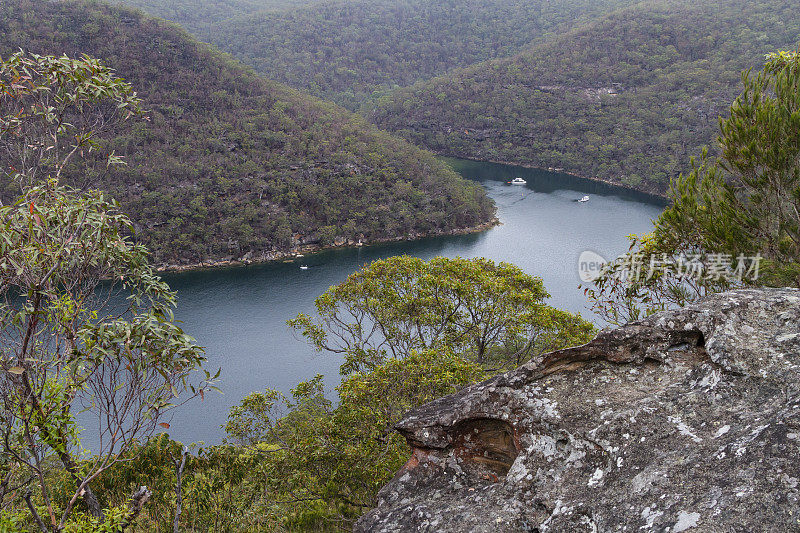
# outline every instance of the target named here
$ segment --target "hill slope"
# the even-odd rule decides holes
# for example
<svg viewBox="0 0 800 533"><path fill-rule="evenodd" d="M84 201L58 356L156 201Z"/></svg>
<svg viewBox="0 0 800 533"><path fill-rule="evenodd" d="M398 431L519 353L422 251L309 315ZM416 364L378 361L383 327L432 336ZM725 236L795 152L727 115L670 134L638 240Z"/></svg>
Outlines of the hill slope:
<svg viewBox="0 0 800 533"><path fill-rule="evenodd" d="M409 234L436 233L474 226L493 218L494 207L481 187L464 180L431 155L372 127L356 116L258 76L189 37L182 29L134 11L96 3L14 0L0 8L0 56L22 47L31 52L74 55L85 53L102 59L138 90L151 119L108 141L108 148L125 157L128 164L100 186L118 199L140 228L140 237L150 248L158 262L191 263L250 254L257 259L308 241L331 242L335 239L364 239L401 238Z"/></svg>
<svg viewBox="0 0 800 533"><path fill-rule="evenodd" d="M228 20L200 33L201 39L214 44L269 77L354 109L374 92L407 85L474 63L515 53L531 42L562 30L570 25L589 20L618 6L631 4L633 0L466 0L351 0L316 5L282 12L264 13Z"/></svg>
<svg viewBox="0 0 800 533"><path fill-rule="evenodd" d="M309 4L318 0L115 0L115 3L120 3L139 8L151 15L178 23L193 33L205 32L227 19L239 16L249 15L266 10L287 9Z"/></svg>
<svg viewBox="0 0 800 533"><path fill-rule="evenodd" d="M384 97L370 117L380 126L399 133L415 143L448 155L544 167L561 167L573 173L620 182L647 191L664 192L670 177L687 168L689 157L717 138L717 116L726 111L739 90L741 70L763 65L764 54L779 49L795 48L800 40L800 19L796 15L796 2L785 0L688 2L682 1L646 1L538 45L513 57L485 62Z"/></svg>

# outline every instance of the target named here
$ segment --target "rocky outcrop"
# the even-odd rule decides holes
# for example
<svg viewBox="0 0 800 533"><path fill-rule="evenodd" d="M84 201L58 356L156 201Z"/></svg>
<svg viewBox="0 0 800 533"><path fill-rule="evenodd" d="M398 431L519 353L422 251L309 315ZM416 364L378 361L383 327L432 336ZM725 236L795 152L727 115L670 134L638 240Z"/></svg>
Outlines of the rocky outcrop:
<svg viewBox="0 0 800 533"><path fill-rule="evenodd" d="M610 531L709 532L800 531L800 291L790 289L738 290L713 296L698 304L604 332L585 346L567 349L434 402L406 415L397 427L413 448L412 458L379 494L379 507L361 518L354 529L366 532L454 531L463 532L598 532Z"/></svg>

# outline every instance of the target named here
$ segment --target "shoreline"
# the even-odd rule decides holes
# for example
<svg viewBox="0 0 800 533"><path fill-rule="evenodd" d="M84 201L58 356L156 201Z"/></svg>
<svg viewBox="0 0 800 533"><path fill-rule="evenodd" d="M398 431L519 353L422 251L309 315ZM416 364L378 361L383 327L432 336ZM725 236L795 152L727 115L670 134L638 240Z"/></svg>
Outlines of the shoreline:
<svg viewBox="0 0 800 533"><path fill-rule="evenodd" d="M248 257L249 253L239 259L220 259L182 265L172 264L157 266L156 271L160 273L177 273L261 264L290 260L302 255L312 254L335 249L352 248L395 242L410 242L431 237L472 234L482 232L502 224L496 216L491 220L473 227L426 234L421 234L411 237L396 237L376 239L367 243L357 244L352 241L324 246L317 244L301 245L291 250L286 251L264 252L261 257L252 258ZM565 174L576 178L602 184L648 196L661 202L669 200L667 195L641 190L634 187L597 177L590 177L563 170L557 171L522 163L488 159L479 159L470 157L449 155L437 152L437 156L471 161L479 163L487 163L498 164L548 172Z"/></svg>
<svg viewBox="0 0 800 533"><path fill-rule="evenodd" d="M503 223L495 215L492 220L467 228L463 228L446 231L417 235L413 237L396 237L375 239L367 243L356 244L351 241L336 245L336 244L324 246L317 244L302 245L288 251L277 251L263 254L262 257L252 258L246 256L236 259L221 259L183 265L161 265L156 268L156 272L169 274L229 267L263 264L294 259L301 255L312 254L329 250L353 248L395 242L410 242L432 237L462 235L484 232Z"/></svg>
<svg viewBox="0 0 800 533"><path fill-rule="evenodd" d="M669 199L666 193L659 193L643 190L627 185L602 178L586 176L563 170L557 170L516 162L488 159L480 159L466 156L450 155L439 152L435 152L437 156L471 161L479 163L486 163L499 164L509 166L515 166L526 169L537 170L544 172L566 174L584 180L607 185L611 187L618 188L646 195L662 201L668 201Z"/></svg>

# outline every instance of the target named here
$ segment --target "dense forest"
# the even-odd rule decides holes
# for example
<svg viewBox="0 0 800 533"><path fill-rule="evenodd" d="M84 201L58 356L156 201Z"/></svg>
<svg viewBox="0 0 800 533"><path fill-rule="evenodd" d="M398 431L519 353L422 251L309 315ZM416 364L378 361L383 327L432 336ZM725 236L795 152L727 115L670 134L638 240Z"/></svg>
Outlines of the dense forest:
<svg viewBox="0 0 800 533"><path fill-rule="evenodd" d="M285 323L316 352L340 358L339 382L311 376L287 393L269 387L248 394L220 421L227 437L219 444L179 443L166 434L175 403L204 412L205 395L218 391L220 375L172 313L177 298L153 267L237 258L269 259L300 247L463 231L492 221L496 209L484 191L408 140L447 154L556 167L658 193L719 132L716 158L704 153L691 172L670 182L668 206L645 237L631 236L631 248L583 288L595 312L613 324L633 320L735 287L800 286L800 52L774 51L798 46L800 23L790 2L650 0L593 17L589 2L542 3L540 13L566 8L555 18L539 18L528 44L474 31L496 57L524 48L510 57L489 60L391 93L388 88L469 59L471 14L442 32L448 61L437 62L424 9L400 17L417 20L409 27L375 14L422 4L326 4L314 13L340 7L371 12L358 27L396 25L403 30L348 41L335 50L396 44L398 63L365 60L354 80L314 89L348 102L409 140L379 130L366 118L266 78L191 37L177 25L134 10L90 0L0 0L0 173L0 332L0 531L95 533L99 531L341 531L388 494L380 490L406 464L426 472L444 464L394 430L406 412L522 364L530 403L508 417L503 405L484 419L443 417L438 445L447 450L448 487L475 501L488 490L500 496L519 479L517 449L537 440L536 431L516 439L529 420L559 418L537 390L596 356L592 349L554 354L553 350L587 343L597 333L594 324L548 305L544 282L511 264L487 259L397 256L374 261L316 297L312 314L301 312ZM185 15L195 6L198 22L289 5L291 0L218 3L219 13L201 12L211 4L174 3ZM512 522L504 516L488 523L529 531L546 529L560 507L538 498ZM582 485L604 477L583 464L573 473ZM752 477L747 459L737 455L738 475ZM271 365L269 347L247 365ZM791 491L774 499L792 515ZM747 256L757 265L745 274L737 265ZM664 389L645 376L641 391ZM533 457L531 475L547 462ZM650 264L648 275L632 269Z"/></svg>
<svg viewBox="0 0 800 533"><path fill-rule="evenodd" d="M124 157L127 165L96 184L119 200L138 228L137 237L150 248L157 264L194 263L231 257L269 258L273 252L288 250L299 244L318 243L324 245L362 238L370 240L449 231L481 224L493 218L494 206L479 186L468 183L433 156L378 130L357 116L260 77L191 37L178 27L133 10L96 3L17 0L0 4L0 56L22 48L31 52L79 56L84 53L101 59L138 90L147 116L117 136L106 140L104 148ZM18 192L6 182L6 199Z"/></svg>
<svg viewBox="0 0 800 533"><path fill-rule="evenodd" d="M778 49L795 49L800 39L800 20L796 15L796 3L785 0L760 1L720 0L711 3L647 1L546 41L512 57L482 63L385 96L370 116L376 123L420 145L448 155L563 169L586 177L598 177L648 191L665 192L670 178L685 170L690 156L698 154L701 146L711 144L718 133L717 118L739 91L741 70L762 65L765 54Z"/></svg>
<svg viewBox="0 0 800 533"><path fill-rule="evenodd" d="M178 23L193 33L207 32L212 27L227 19L244 15L250 15L267 10L287 9L310 4L318 0L168 0L115 0L115 3L121 3L142 9L152 15Z"/></svg>
<svg viewBox="0 0 800 533"><path fill-rule="evenodd" d="M800 24L787 0L760 1L718 0L711 2L648 0L637 2L623 0L542 2L451 0L435 3L428 0L317 2L279 11L254 8L255 0L217 17L202 9L193 14L205 21L198 25L159 0L128 0L134 4L190 26L203 40L210 41L269 77L364 113L370 120L416 144L447 155L563 169L587 177L596 177L650 192L664 193L670 179L686 169L688 159L717 136L717 118L736 95L741 70L759 65L768 51L795 48L800 40Z"/></svg>
<svg viewBox="0 0 800 533"><path fill-rule="evenodd" d="M298 9L251 14L207 25L205 30L188 25L202 40L216 45L268 77L356 110L365 100L389 89L412 84L470 64L515 53L533 41L543 39L622 5L630 5L633 0L535 0L531 1L505 0L486 2L479 0L353 0L344 2L327 2ZM143 6L139 0L131 0L132 4L151 9L152 13L164 15L168 8L160 8L154 0ZM185 17L177 16L171 19L184 24Z"/></svg>

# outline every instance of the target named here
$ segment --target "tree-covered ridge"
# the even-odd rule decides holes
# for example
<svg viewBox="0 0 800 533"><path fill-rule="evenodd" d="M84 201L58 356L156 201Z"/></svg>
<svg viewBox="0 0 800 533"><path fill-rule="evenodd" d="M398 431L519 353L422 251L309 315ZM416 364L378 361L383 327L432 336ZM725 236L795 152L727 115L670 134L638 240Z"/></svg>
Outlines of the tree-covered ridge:
<svg viewBox="0 0 800 533"><path fill-rule="evenodd" d="M120 3L139 8L151 15L179 23L192 32L203 32L227 19L239 16L253 14L263 10L287 9L309 4L316 0L115 0L115 3Z"/></svg>
<svg viewBox="0 0 800 533"><path fill-rule="evenodd" d="M137 122L129 130L106 141L104 149L124 157L127 164L97 184L120 201L137 228L137 238L151 249L157 263L189 263L250 255L254 259L307 242L331 243L338 239L402 238L410 234L443 232L477 225L492 218L495 208L479 186L468 183L432 156L372 127L357 116L261 78L190 37L178 27L130 10L97 3L17 0L0 6L0 56L23 47L31 52L76 55L84 53L101 59L135 87L150 120ZM6 197L17 192L12 184L6 184Z"/></svg>
<svg viewBox="0 0 800 533"><path fill-rule="evenodd" d="M717 133L717 118L737 93L742 69L761 66L765 54L776 49L795 48L800 40L800 20L796 15L796 3L785 0L760 1L718 0L711 3L648 1L615 13L510 58L486 62L395 93L382 99L371 118L378 124L418 144L449 155L517 163L545 168L560 167L583 176L596 176L648 191L665 192L669 179L685 169L690 156L713 141Z"/></svg>
<svg viewBox="0 0 800 533"><path fill-rule="evenodd" d="M202 40L213 43L270 78L354 109L374 93L432 78L455 68L515 53L533 41L558 32L578 22L587 21L621 5L630 5L633 0L496 0L489 2L477 0L351 0L343 2L328 2L299 9L268 13L264 12L227 21L199 34Z"/></svg>

